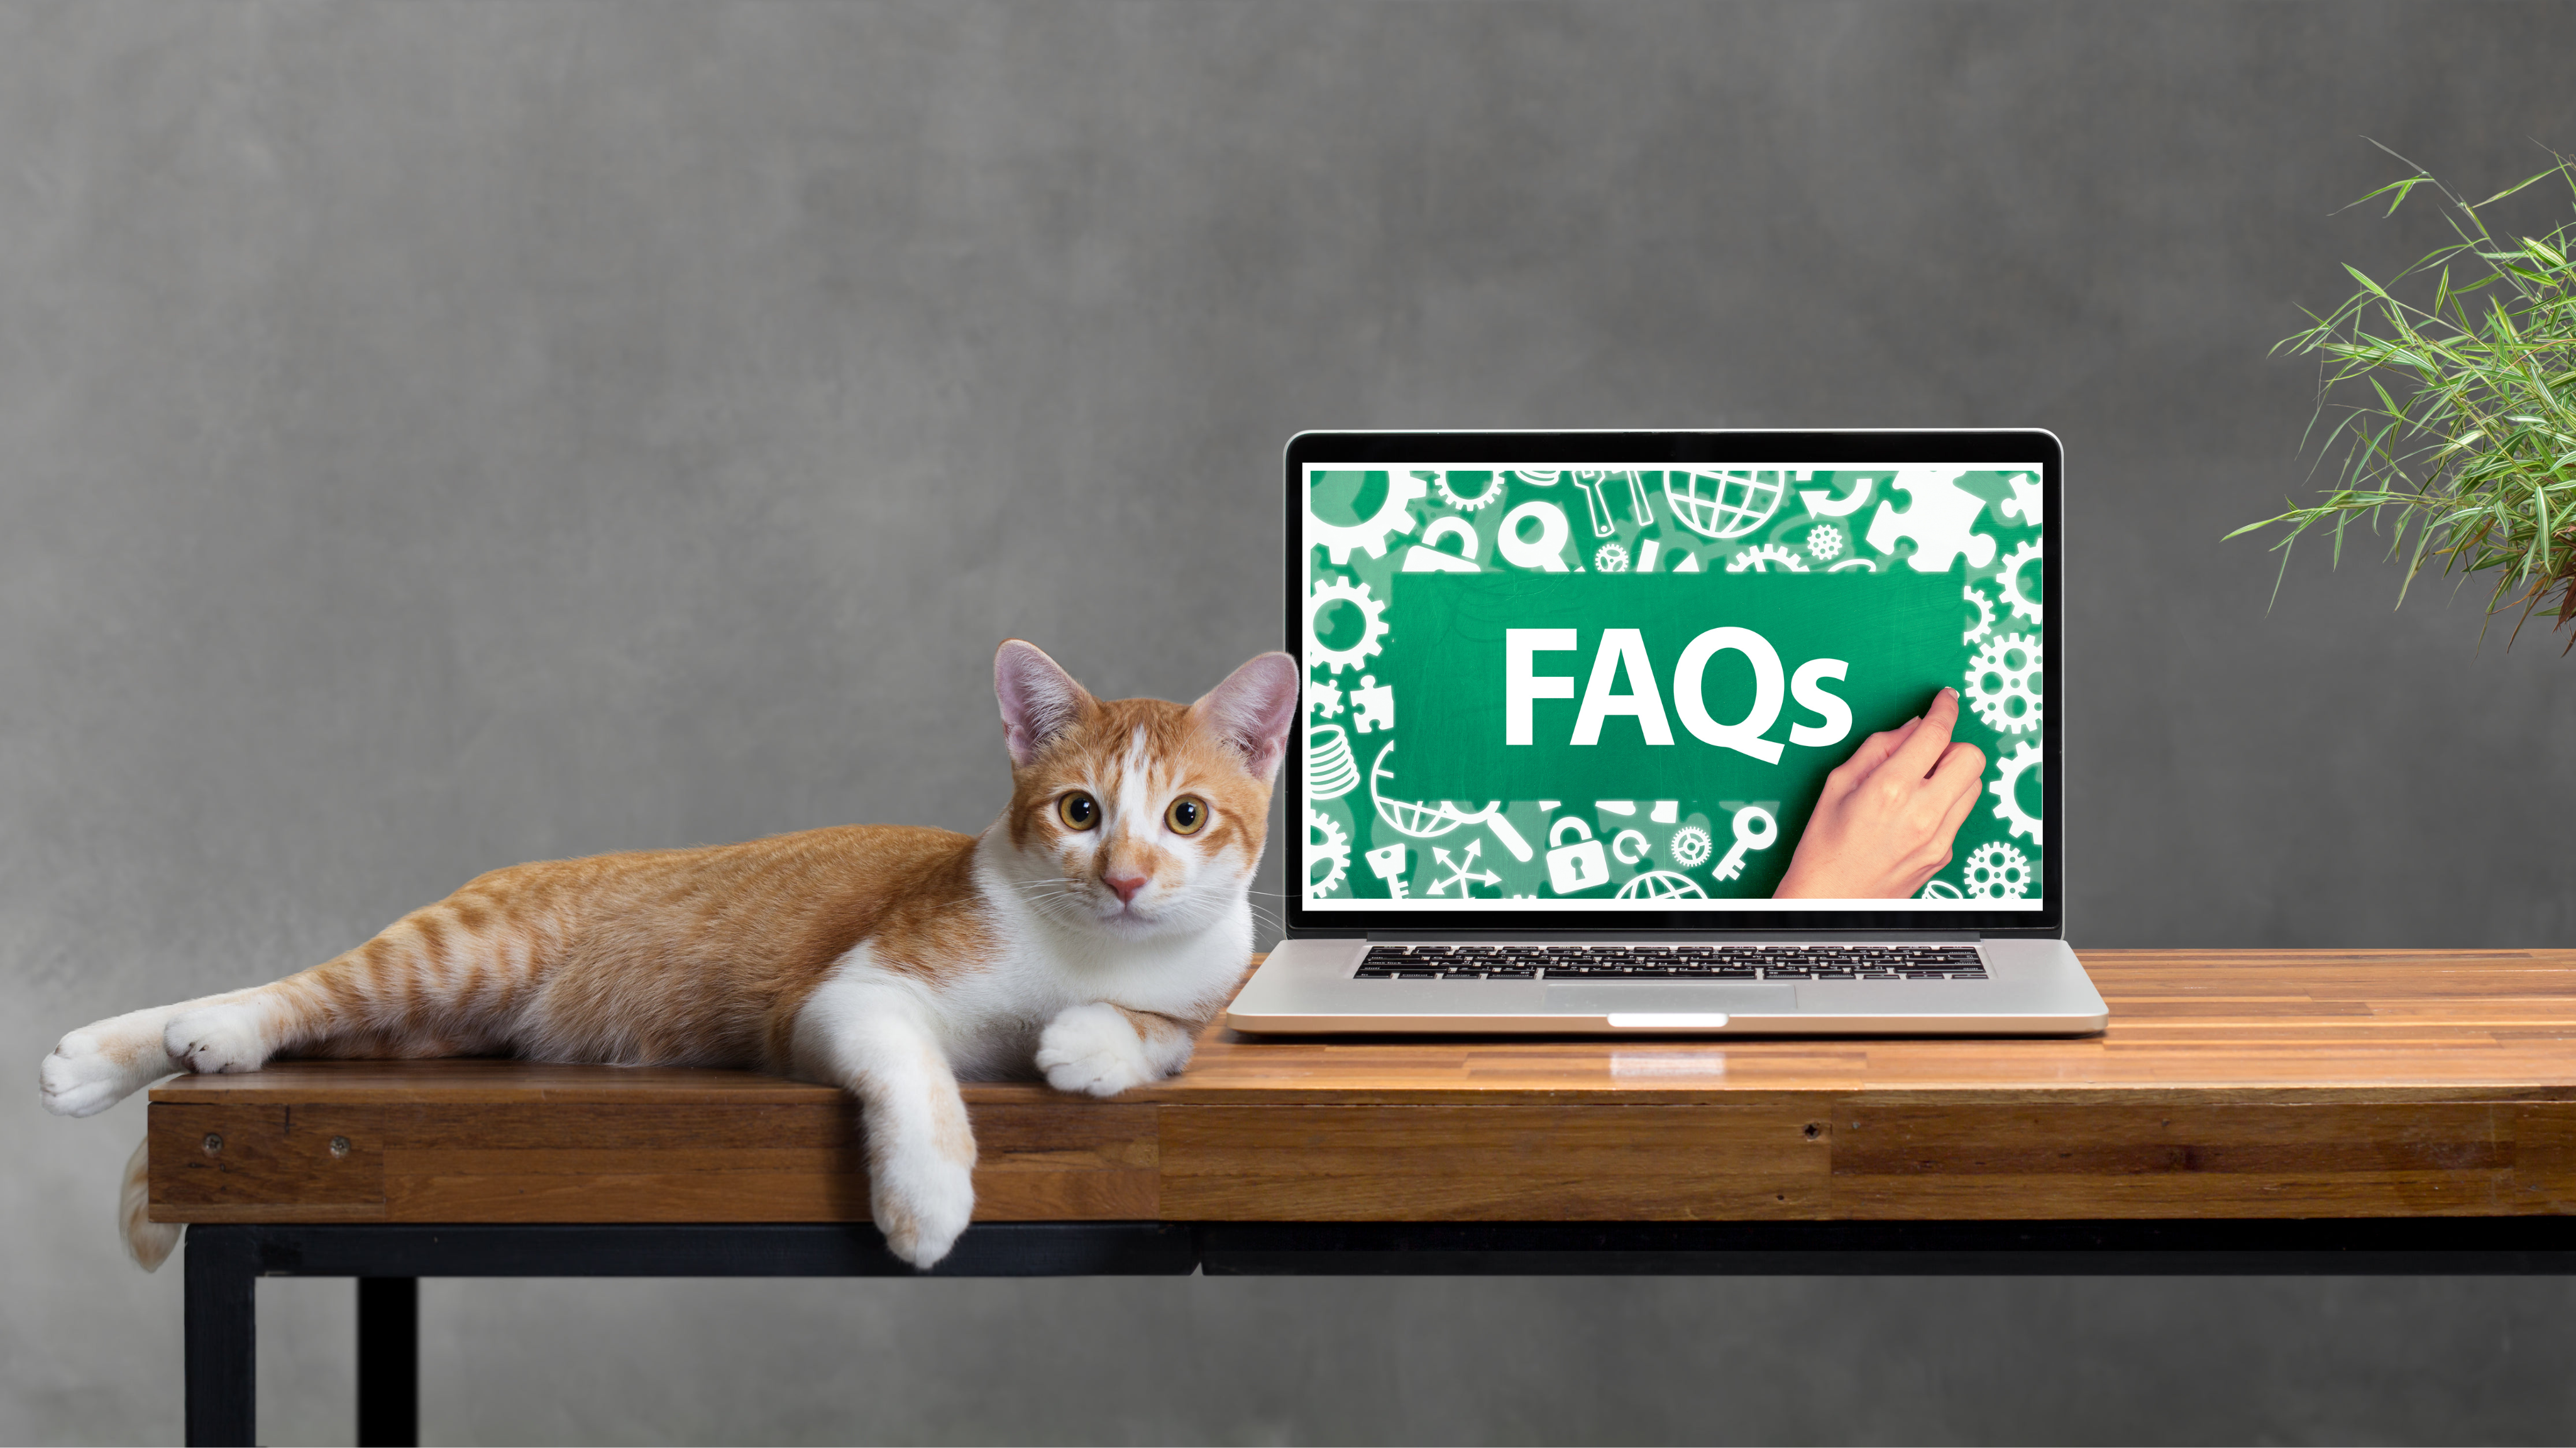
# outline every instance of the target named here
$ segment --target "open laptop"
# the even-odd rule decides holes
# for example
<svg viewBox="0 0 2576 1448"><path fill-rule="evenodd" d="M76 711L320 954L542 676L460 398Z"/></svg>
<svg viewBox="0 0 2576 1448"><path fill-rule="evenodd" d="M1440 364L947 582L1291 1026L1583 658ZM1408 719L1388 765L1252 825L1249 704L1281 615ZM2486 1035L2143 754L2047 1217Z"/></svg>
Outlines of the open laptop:
<svg viewBox="0 0 2576 1448"><path fill-rule="evenodd" d="M1307 700L1281 778L1293 850L1284 938L1231 1005L1230 1025L1251 1032L2078 1034L2102 1030L2108 1011L2062 936L2060 443L2046 431L1300 433L1286 448L1289 635L1307 667ZM1868 736L1918 715L1943 685L1961 691L1957 737L1984 751L1986 770L1945 865L1908 898L1772 899L1828 774Z"/></svg>

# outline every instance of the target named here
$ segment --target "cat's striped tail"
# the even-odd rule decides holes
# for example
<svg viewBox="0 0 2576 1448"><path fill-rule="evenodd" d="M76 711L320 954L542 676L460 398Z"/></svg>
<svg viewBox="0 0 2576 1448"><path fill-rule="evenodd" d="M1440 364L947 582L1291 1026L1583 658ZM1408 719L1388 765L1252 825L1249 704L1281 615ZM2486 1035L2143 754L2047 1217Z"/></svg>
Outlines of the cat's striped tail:
<svg viewBox="0 0 2576 1448"><path fill-rule="evenodd" d="M156 1271L178 1246L185 1231L184 1225L149 1221L149 1134L131 1154L123 1175L119 1205L120 1235L131 1258L146 1271Z"/></svg>

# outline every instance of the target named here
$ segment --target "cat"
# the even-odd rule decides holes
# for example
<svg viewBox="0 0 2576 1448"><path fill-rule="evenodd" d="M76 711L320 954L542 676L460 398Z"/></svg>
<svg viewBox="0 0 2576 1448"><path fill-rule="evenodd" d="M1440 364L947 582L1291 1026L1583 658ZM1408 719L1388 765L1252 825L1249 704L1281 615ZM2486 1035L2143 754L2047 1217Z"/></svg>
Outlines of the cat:
<svg viewBox="0 0 2576 1448"><path fill-rule="evenodd" d="M249 1072L276 1055L398 1058L504 1054L541 1061L749 1068L844 1087L860 1103L873 1217L895 1255L924 1270L944 1258L972 1216L975 1146L958 1079L1039 1075L1062 1091L1108 1096L1176 1073L1249 964L1255 934L1248 887L1265 841L1268 802L1301 694L1301 669L1283 652L1258 655L1190 706L1154 699L1096 700L1039 648L1014 638L995 654L995 685L1013 777L1009 808L980 835L904 826L833 827L731 845L525 864L485 874L337 958L270 984L106 1019L67 1034L39 1069L43 1103L59 1115L88 1116L170 1072ZM181 1228L145 1220L147 1151L139 1147L126 1170L120 1213L129 1250L149 1270L169 1255Z"/></svg>

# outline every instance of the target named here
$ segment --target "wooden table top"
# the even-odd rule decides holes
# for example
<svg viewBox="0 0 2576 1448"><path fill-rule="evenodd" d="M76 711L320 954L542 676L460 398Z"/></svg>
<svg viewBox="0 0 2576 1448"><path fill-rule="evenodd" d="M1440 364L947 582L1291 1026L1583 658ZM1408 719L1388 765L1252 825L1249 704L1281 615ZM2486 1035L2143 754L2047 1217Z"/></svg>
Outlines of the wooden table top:
<svg viewBox="0 0 2576 1448"><path fill-rule="evenodd" d="M968 1086L979 1146L979 1220L1627 1220L2505 1215L2576 1210L2576 951L2082 951L2112 1016L2102 1036L2048 1039L1258 1039L1212 1027L1182 1077L1105 1102L1067 1097L1030 1082ZM865 1221L855 1112L838 1091L749 1073L440 1061L277 1063L254 1075L177 1078L151 1092L153 1217L166 1221Z"/></svg>

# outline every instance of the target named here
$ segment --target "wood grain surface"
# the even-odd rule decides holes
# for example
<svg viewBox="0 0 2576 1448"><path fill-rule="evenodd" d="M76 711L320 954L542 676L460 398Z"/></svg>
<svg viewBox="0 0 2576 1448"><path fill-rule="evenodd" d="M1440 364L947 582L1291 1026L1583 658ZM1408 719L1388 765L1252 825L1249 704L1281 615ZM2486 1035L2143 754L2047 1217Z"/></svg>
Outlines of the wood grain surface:
<svg viewBox="0 0 2576 1448"><path fill-rule="evenodd" d="M1106 1103L1067 1097L1030 1082L967 1087L979 1148L979 1220L1628 1220L2503 1215L2576 1211L2576 952L2103 952L2082 953L2112 1012L2105 1035L2070 1039L1255 1039L1212 1028L1184 1076ZM477 1062L280 1062L252 1075L177 1078L151 1092L153 1217L165 1221L611 1222L865 1220L868 1206L854 1110L838 1091L746 1073Z"/></svg>

